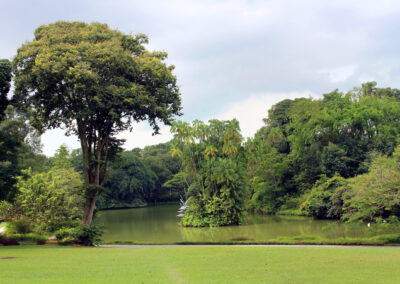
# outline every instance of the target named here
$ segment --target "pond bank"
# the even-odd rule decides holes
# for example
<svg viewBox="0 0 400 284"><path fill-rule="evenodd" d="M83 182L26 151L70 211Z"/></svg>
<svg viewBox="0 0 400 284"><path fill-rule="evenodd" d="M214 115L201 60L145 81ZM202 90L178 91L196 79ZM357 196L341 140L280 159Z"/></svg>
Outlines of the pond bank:
<svg viewBox="0 0 400 284"><path fill-rule="evenodd" d="M276 245L293 246L303 245L310 246L400 246L400 234L388 234L384 235L381 235L368 238L349 238L325 239L314 236L279 237L277 238L264 241L254 241L242 240L218 242L203 241L193 242L186 241L180 242L173 242L169 243L165 242L143 242L121 241L113 241L109 242L105 241L101 245L119 246L120 245L147 246L145 245L154 246L180 246L191 245L198 246L196 245L215 246L272 246Z"/></svg>
<svg viewBox="0 0 400 284"><path fill-rule="evenodd" d="M235 247L239 246L248 247L319 247L326 248L330 247L345 248L345 247L350 248L354 248L358 247L365 248L396 248L400 249L400 245L321 245L299 244L291 244L293 245L285 244L171 244L157 245L141 244L143 245L138 244L134 245L124 244L102 244L95 247L110 248L128 248L133 247L131 248L152 247Z"/></svg>

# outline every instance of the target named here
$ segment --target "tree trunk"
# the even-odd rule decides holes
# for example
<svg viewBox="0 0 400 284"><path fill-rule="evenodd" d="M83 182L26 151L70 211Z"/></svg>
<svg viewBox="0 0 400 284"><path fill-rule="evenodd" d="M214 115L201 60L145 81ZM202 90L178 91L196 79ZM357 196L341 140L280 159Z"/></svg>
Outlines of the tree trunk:
<svg viewBox="0 0 400 284"><path fill-rule="evenodd" d="M95 205L97 194L98 193L95 193L90 196L87 196L85 202L83 210L84 210L84 214L82 222L83 225L90 226L92 222Z"/></svg>
<svg viewBox="0 0 400 284"><path fill-rule="evenodd" d="M87 129L83 120L77 120L79 136L81 142L83 161L83 169L85 189L85 201L83 209L84 213L82 223L87 226L91 226L97 196L101 190L101 186L103 185L106 172L106 168L108 152L108 132L103 136L93 134L93 131ZM93 161L93 154L95 158Z"/></svg>

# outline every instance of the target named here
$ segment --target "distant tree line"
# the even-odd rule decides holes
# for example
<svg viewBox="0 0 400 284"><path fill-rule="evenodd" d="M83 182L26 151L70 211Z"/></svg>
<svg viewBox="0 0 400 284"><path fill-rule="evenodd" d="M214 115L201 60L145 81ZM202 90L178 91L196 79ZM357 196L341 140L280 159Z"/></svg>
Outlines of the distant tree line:
<svg viewBox="0 0 400 284"><path fill-rule="evenodd" d="M180 171L181 165L181 158L171 156L169 143L162 143L157 145L147 146L142 149L136 148L132 150L121 152L114 160L110 161L107 170L108 174L103 187L103 191L97 201L97 207L101 209L110 208L139 207L159 203L157 202L177 201L184 196L184 185L174 184L171 185L167 183ZM71 152L70 159L76 170L81 172L82 168L82 160L80 148Z"/></svg>

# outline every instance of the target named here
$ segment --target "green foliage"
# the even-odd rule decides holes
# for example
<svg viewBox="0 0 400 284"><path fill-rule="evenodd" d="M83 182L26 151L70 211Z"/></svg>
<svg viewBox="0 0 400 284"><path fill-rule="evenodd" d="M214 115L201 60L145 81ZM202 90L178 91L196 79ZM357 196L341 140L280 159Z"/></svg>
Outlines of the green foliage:
<svg viewBox="0 0 400 284"><path fill-rule="evenodd" d="M104 198L108 201L106 207L110 208L113 204L124 203L131 203L136 199L146 200L146 198L152 195L155 187L155 180L157 177L151 170L148 165L144 163L142 158L132 151L128 151L120 154L119 159L112 163L109 168L110 177L106 181L104 185L107 190Z"/></svg>
<svg viewBox="0 0 400 284"><path fill-rule="evenodd" d="M162 143L155 145L151 146L147 146L139 152L143 158L143 162L150 167L151 171L156 175L155 182L155 186L151 196L145 199L150 202L156 200L160 201L164 201L179 200L180 196L184 194L184 186L179 186L179 183L175 183L174 186L167 187L163 185L168 181L173 178L173 176L179 172L181 168L181 159L178 157L172 157L170 153L170 143Z"/></svg>
<svg viewBox="0 0 400 284"><path fill-rule="evenodd" d="M36 224L40 226L43 230L52 232L63 226L67 226L73 224L77 219L81 217L82 203L82 183L80 179L80 174L74 171L70 168L64 169L59 169L55 168L45 173L33 174L28 171L26 172L27 178L19 177L17 185L19 192L15 200L15 205L20 215L28 217Z"/></svg>
<svg viewBox="0 0 400 284"><path fill-rule="evenodd" d="M341 148L334 144L330 143L323 148L321 156L321 171L325 173L325 175L329 177L333 177L337 173L342 176L348 175L349 170L347 166L348 159L346 156L346 152Z"/></svg>
<svg viewBox="0 0 400 284"><path fill-rule="evenodd" d="M7 236L6 234L5 239L11 239L20 242L24 241L25 242L36 242L40 241L44 242L48 240L48 236L47 238L46 236L33 233L23 233L25 234L17 233L12 233L8 234L7 232Z"/></svg>
<svg viewBox="0 0 400 284"><path fill-rule="evenodd" d="M277 149L271 146L268 142L256 138L246 143L248 168L254 171L249 173L251 177L250 182L251 189L253 194L251 200L251 207L258 212L269 213L275 213L282 204L287 191L288 184L285 184L287 175L288 175L289 162L285 154L279 153Z"/></svg>
<svg viewBox="0 0 400 284"><path fill-rule="evenodd" d="M40 138L37 132L26 122L27 114L19 112L12 106L8 106L5 112L5 119L0 122L0 200L11 200L14 198L16 191L15 186L16 180L16 176L21 174L21 170L31 167L33 171L38 172L44 169L46 161L46 157L40 154Z"/></svg>
<svg viewBox="0 0 400 284"><path fill-rule="evenodd" d="M0 122L3 120L4 116L4 112L9 102L8 101L7 95L9 91L10 87L11 75L11 64L9 60L7 59L0 59Z"/></svg>
<svg viewBox="0 0 400 284"><path fill-rule="evenodd" d="M208 125L196 120L192 124L181 122L174 123L171 130L174 134L174 145L171 151L172 155L182 157L183 177L189 186L187 193L187 203L189 207L182 219L182 224L188 226L217 226L238 224L242 222L243 216L246 209L248 194L245 169L245 162L243 158L244 151L241 145L242 141L238 122L236 120L226 121L210 120Z"/></svg>
<svg viewBox="0 0 400 284"><path fill-rule="evenodd" d="M61 145L57 150L52 159L51 162L52 167L60 169L71 168L72 168L72 164L70 160L70 154L68 149L65 145Z"/></svg>
<svg viewBox="0 0 400 284"><path fill-rule="evenodd" d="M131 200L126 200L110 199L109 195L107 193L99 196L96 202L96 208L101 209L124 208L136 208L145 207L149 204L144 201L144 200L139 198L135 198Z"/></svg>
<svg viewBox="0 0 400 284"><path fill-rule="evenodd" d="M84 225L79 225L75 227L62 228L58 230L55 234L57 241L62 244L69 244L73 243L76 244L80 244L90 246L97 244L101 241L102 229L97 225L86 226Z"/></svg>
<svg viewBox="0 0 400 284"><path fill-rule="evenodd" d="M317 181L309 193L307 193L305 201L301 204L300 209L305 215L312 216L316 218L340 218L342 214L341 210L342 210L343 203L341 198L342 194L341 193L347 189L348 181L338 175L330 178L323 176Z"/></svg>
<svg viewBox="0 0 400 284"><path fill-rule="evenodd" d="M214 161L210 161L202 171L203 188L195 188L200 185L194 181L189 188L189 193L194 195L191 195L187 203L189 207L182 219L182 224L185 225L198 227L209 226L214 227L226 225L238 224L242 223L244 215L246 196L247 191L244 172L237 166L235 161L226 159L215 159Z"/></svg>
<svg viewBox="0 0 400 284"><path fill-rule="evenodd" d="M171 179L167 180L162 186L169 191L169 195L171 196L175 196L177 201L179 197L184 196L185 192L185 188L188 188L187 179L186 174L183 172L178 172L171 177Z"/></svg>
<svg viewBox="0 0 400 284"><path fill-rule="evenodd" d="M12 220L16 222L23 220L29 221L32 225L35 224L35 230L52 232L63 226L71 226L81 217L83 201L82 185L80 173L74 171L67 158L68 151L65 152L65 147L61 147L57 153L55 166L47 172L33 174L30 169L23 172L24 176L18 177L16 187L18 192L13 203L3 202L0 207L0 212L8 220Z"/></svg>
<svg viewBox="0 0 400 284"><path fill-rule="evenodd" d="M350 179L350 184L351 190L343 195L344 199L344 211L343 220L354 221L378 222L383 219L394 222L399 220L400 216L400 149L398 146L392 157L388 157L380 155L375 156L372 161L369 172Z"/></svg>
<svg viewBox="0 0 400 284"><path fill-rule="evenodd" d="M149 203L160 201L177 201L183 193L183 188L182 184L172 181L167 183L180 170L181 159L177 157L173 158L169 153L169 143L164 143L152 146L148 146L143 149L136 148L131 151L125 151L119 154L114 161L110 162L108 168L108 175L104 185L106 192L98 198L97 206L101 208L132 207L141 207Z"/></svg>
<svg viewBox="0 0 400 284"><path fill-rule="evenodd" d="M32 232L32 224L30 219L26 217L22 216L21 218L16 220L12 223L14 226L16 233L22 234L26 234Z"/></svg>
<svg viewBox="0 0 400 284"><path fill-rule="evenodd" d="M114 160L109 163L107 169L107 176L104 184L105 192L98 197L96 204L97 208L144 207L147 203L167 201L177 201L184 192L184 186L182 183L173 181L169 182L179 172L181 165L181 159L177 157L171 157L169 143L162 143L157 145L147 146L143 149L136 148L130 151L125 151L117 155ZM80 171L83 169L82 160L82 152L79 148L71 152L69 159L76 171Z"/></svg>
<svg viewBox="0 0 400 284"><path fill-rule="evenodd" d="M247 168L250 178L252 193L252 207L259 211L274 213L291 198L295 198L309 192L313 187L318 188L320 184L315 185L322 175L331 178L338 174L344 178L350 178L367 172L370 159L373 152L391 155L400 140L400 122L398 118L400 111L400 90L387 88L377 88L375 82L369 82L346 93L342 93L337 90L324 95L321 99L304 98L292 100L283 100L271 108L268 112L268 118L264 120L265 124L246 145L248 164ZM341 207L344 191L332 191L320 188L311 190L316 194L322 194L317 198L313 200L316 212L308 207L303 211L310 215L324 217L339 217L342 213ZM333 209L328 213L324 211L328 210L326 206Z"/></svg>
<svg viewBox="0 0 400 284"><path fill-rule="evenodd" d="M3 200L4 201L0 201L0 218L5 220L6 221L11 221L16 215L17 217L17 210L13 204L7 201Z"/></svg>
<svg viewBox="0 0 400 284"><path fill-rule="evenodd" d="M68 133L74 133L79 137L82 147L84 182L89 185L102 186L106 176L107 162L119 152L124 141L116 136L118 132L131 129L131 123L148 120L156 135L159 131L159 123L170 124L175 115L180 115L181 105L179 90L173 73L174 66L169 66L165 63L167 52L147 51L144 45L149 42L145 35L126 35L103 24L97 23L88 24L80 22L59 22L40 26L35 32L33 41L27 42L20 47L12 63L15 85L15 94L13 99L20 108L32 108L31 122L38 130L57 128L64 125ZM94 191L85 193L84 217L83 221L86 225L90 225L98 192Z"/></svg>

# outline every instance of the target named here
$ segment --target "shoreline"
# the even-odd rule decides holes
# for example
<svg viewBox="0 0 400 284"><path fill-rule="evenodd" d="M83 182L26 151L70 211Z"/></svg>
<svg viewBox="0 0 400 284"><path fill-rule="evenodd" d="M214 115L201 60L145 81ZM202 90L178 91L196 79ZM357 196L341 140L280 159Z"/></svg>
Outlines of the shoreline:
<svg viewBox="0 0 400 284"><path fill-rule="evenodd" d="M388 248L400 248L400 245L332 245L314 244L316 245L310 244L101 244L94 247L109 248L127 248L131 247L133 248L138 247L136 248L145 247L231 247L235 246L252 247L321 247L344 248Z"/></svg>

